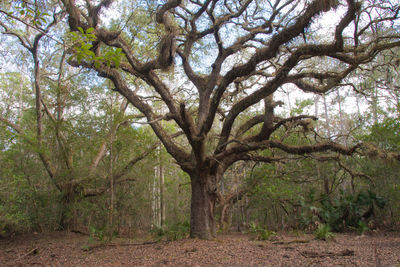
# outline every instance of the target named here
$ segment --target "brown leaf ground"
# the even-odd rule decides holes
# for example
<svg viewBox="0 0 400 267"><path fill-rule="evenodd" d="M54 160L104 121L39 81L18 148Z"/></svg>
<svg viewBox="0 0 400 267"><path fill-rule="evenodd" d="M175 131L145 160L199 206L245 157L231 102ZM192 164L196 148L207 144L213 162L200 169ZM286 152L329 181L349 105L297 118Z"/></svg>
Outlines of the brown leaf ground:
<svg viewBox="0 0 400 267"><path fill-rule="evenodd" d="M56 232L43 234L15 236L7 239L0 239L0 266L94 266L98 267L109 266L275 266L389 266L400 267L400 233L396 232L375 233L361 237L353 234L337 234L332 242L314 240L312 235L291 236L287 234L279 234L274 241L260 241L250 240L252 236L239 234L221 235L216 240L210 241L193 239L147 244L138 244L138 240L116 239L109 245L100 245L96 243L88 243L88 237L78 234L63 232Z"/></svg>

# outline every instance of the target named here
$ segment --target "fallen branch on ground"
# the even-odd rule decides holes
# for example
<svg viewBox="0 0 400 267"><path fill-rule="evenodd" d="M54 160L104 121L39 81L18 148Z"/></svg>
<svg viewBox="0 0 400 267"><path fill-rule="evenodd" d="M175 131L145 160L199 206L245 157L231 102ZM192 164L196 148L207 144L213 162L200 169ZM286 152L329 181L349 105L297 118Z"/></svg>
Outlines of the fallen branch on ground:
<svg viewBox="0 0 400 267"><path fill-rule="evenodd" d="M302 251L304 252L298 251L303 257L309 258L313 258L335 256L354 256L354 251L352 250L346 249L339 252L325 252L307 251Z"/></svg>
<svg viewBox="0 0 400 267"><path fill-rule="evenodd" d="M298 243L308 243L312 240L293 240L291 241L282 241L272 242L272 244L279 245L289 244Z"/></svg>
<svg viewBox="0 0 400 267"><path fill-rule="evenodd" d="M16 261L18 261L22 259L31 254L35 255L38 254L38 248L35 248L31 250L25 254L21 255Z"/></svg>
<svg viewBox="0 0 400 267"><path fill-rule="evenodd" d="M90 251L99 248L106 247L110 247L129 246L136 246L149 245L159 243L159 241L145 241L147 242L137 243L99 243L91 245L84 246L83 245L82 250L86 251Z"/></svg>

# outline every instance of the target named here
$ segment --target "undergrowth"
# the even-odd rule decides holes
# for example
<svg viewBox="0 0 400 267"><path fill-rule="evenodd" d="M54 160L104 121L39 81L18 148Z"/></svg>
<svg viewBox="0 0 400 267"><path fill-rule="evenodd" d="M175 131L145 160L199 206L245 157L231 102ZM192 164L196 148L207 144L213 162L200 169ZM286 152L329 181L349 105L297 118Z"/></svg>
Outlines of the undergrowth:
<svg viewBox="0 0 400 267"><path fill-rule="evenodd" d="M333 239L334 235L331 231L331 229L329 225L325 224L320 224L316 230L314 231L314 235L316 239L320 240L324 240L327 241Z"/></svg>
<svg viewBox="0 0 400 267"><path fill-rule="evenodd" d="M257 235L256 236L256 239L264 241L265 240L269 240L272 238L277 236L277 233L273 231L269 230L264 227L259 226L252 222L249 226L249 231L248 233Z"/></svg>
<svg viewBox="0 0 400 267"><path fill-rule="evenodd" d="M160 242L163 239L170 241L183 239L188 237L190 232L190 224L187 220L183 222L172 224L165 224L164 226L154 225L152 230L151 231L157 238Z"/></svg>

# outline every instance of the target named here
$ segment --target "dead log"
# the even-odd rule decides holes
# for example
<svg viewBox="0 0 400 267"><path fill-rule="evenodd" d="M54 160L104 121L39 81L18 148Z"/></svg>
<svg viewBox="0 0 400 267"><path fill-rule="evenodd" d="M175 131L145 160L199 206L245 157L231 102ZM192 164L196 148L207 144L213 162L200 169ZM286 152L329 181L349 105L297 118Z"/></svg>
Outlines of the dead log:
<svg viewBox="0 0 400 267"><path fill-rule="evenodd" d="M308 251L299 251L299 252L303 257L310 258L316 258L331 257L350 256L354 256L354 251L352 250L346 249L339 252L326 252Z"/></svg>

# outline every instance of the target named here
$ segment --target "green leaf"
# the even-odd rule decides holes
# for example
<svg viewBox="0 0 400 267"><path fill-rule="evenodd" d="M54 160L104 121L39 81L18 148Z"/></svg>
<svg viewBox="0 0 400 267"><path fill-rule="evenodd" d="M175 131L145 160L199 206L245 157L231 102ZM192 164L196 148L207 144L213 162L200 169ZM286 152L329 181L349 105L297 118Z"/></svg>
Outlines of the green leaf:
<svg viewBox="0 0 400 267"><path fill-rule="evenodd" d="M71 32L69 33L72 37L76 38L78 36L76 32Z"/></svg>
<svg viewBox="0 0 400 267"><path fill-rule="evenodd" d="M84 33L84 31L82 27L78 27L78 29L83 35Z"/></svg>
<svg viewBox="0 0 400 267"><path fill-rule="evenodd" d="M112 59L116 67L119 68L120 65L120 61L119 57L115 57Z"/></svg>
<svg viewBox="0 0 400 267"><path fill-rule="evenodd" d="M94 33L94 28L92 27L90 28L88 28L86 32L88 34L92 33L93 31Z"/></svg>
<svg viewBox="0 0 400 267"><path fill-rule="evenodd" d="M94 41L98 38L93 34L87 34L86 37L88 40L89 41Z"/></svg>
<svg viewBox="0 0 400 267"><path fill-rule="evenodd" d="M79 53L77 56L77 59L78 63L82 63L81 62L83 58L83 54Z"/></svg>
<svg viewBox="0 0 400 267"><path fill-rule="evenodd" d="M95 57L95 53L94 52L89 50L89 51L86 52L86 53L89 57L94 58Z"/></svg>
<svg viewBox="0 0 400 267"><path fill-rule="evenodd" d="M85 43L83 44L82 45L82 50L88 50L93 47L93 45L89 43Z"/></svg>

